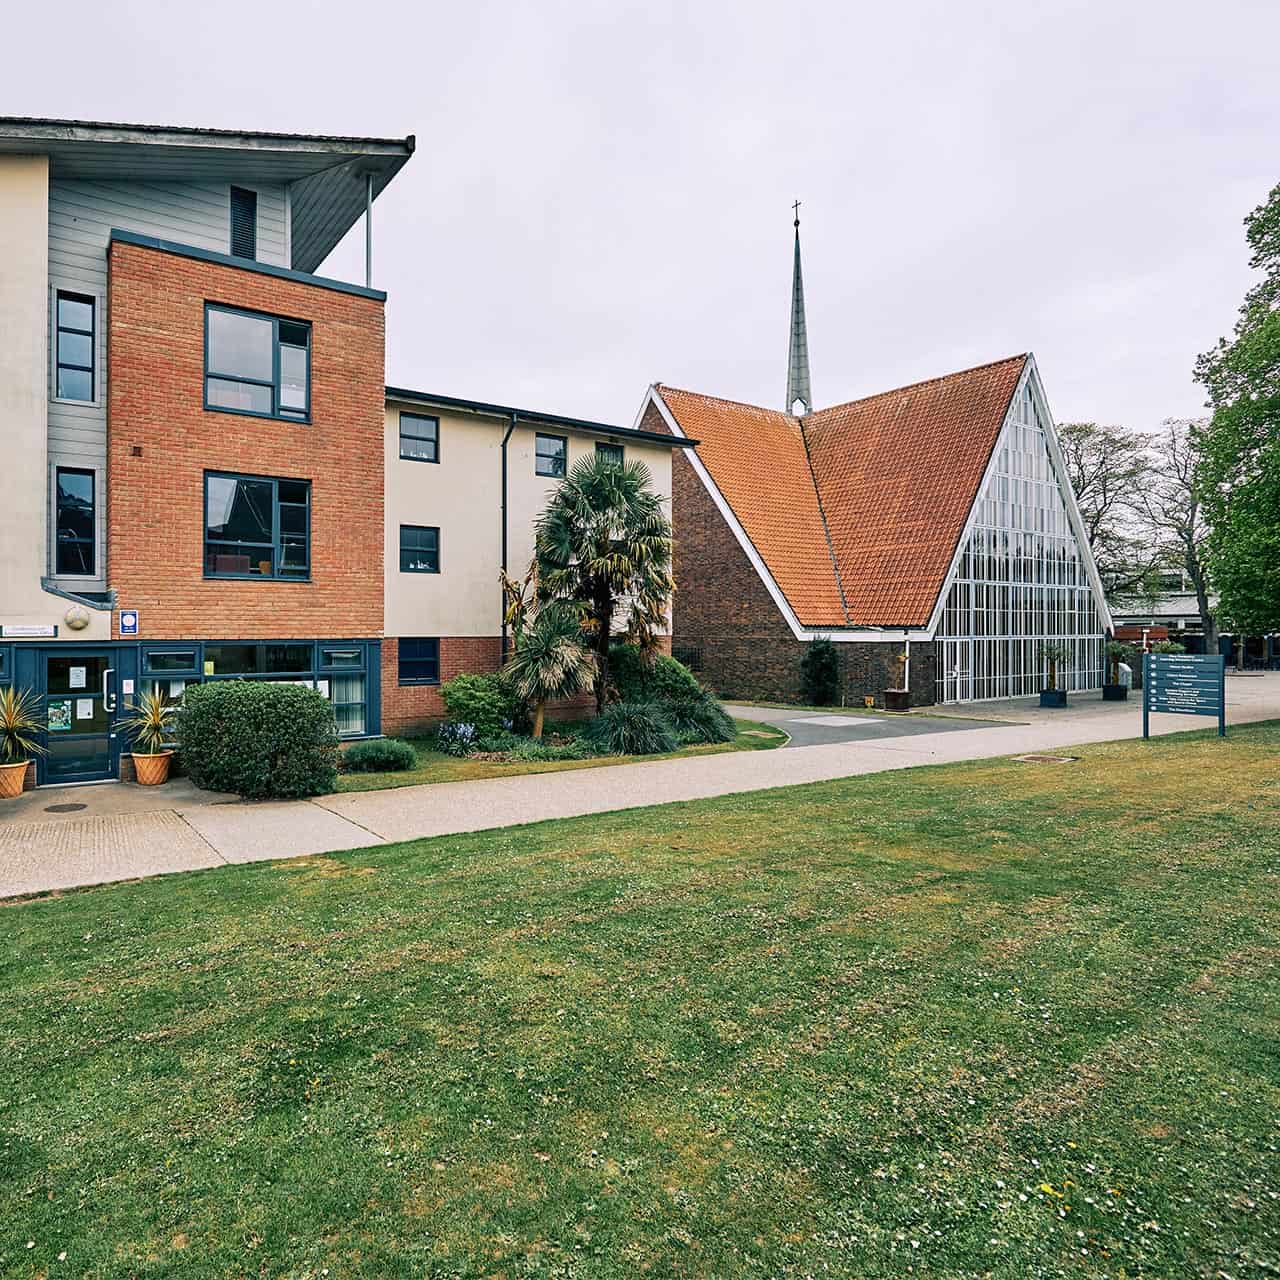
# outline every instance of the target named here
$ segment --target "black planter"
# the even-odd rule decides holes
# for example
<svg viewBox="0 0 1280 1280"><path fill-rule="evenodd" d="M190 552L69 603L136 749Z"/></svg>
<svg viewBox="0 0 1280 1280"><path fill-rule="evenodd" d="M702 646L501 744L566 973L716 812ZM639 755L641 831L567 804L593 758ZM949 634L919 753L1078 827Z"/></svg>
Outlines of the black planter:
<svg viewBox="0 0 1280 1280"><path fill-rule="evenodd" d="M892 690L885 690L883 696L885 710L893 712L906 712L910 710L910 694L908 690Z"/></svg>
<svg viewBox="0 0 1280 1280"><path fill-rule="evenodd" d="M1051 690L1045 689L1040 691L1040 699L1039 704L1041 708L1065 708L1067 704L1067 694L1065 690Z"/></svg>
<svg viewBox="0 0 1280 1280"><path fill-rule="evenodd" d="M1128 687L1123 684L1104 684L1102 690L1103 701L1127 701Z"/></svg>

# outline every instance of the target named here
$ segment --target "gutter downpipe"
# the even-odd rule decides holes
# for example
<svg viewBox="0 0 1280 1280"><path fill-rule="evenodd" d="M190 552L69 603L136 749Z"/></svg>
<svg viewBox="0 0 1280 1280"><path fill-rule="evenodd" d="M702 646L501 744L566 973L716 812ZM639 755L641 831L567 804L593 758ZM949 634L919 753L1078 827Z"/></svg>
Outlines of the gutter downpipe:
<svg viewBox="0 0 1280 1280"><path fill-rule="evenodd" d="M513 410L501 442L501 568L504 574L508 572L508 455L507 448L509 440L517 425L518 415ZM506 622L505 593L501 601L501 633L500 664L506 661L508 645L508 631Z"/></svg>

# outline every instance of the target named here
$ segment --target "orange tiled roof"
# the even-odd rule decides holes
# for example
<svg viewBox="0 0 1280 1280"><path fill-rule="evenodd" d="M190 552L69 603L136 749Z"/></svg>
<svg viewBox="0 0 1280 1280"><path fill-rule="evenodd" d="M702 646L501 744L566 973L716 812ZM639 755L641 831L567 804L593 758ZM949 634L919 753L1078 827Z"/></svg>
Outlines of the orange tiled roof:
<svg viewBox="0 0 1280 1280"><path fill-rule="evenodd" d="M683 430L702 441L696 450L803 625L818 628L849 626L915 627L927 624L1027 358L1021 355L813 413L801 423L787 414L660 387L660 393Z"/></svg>

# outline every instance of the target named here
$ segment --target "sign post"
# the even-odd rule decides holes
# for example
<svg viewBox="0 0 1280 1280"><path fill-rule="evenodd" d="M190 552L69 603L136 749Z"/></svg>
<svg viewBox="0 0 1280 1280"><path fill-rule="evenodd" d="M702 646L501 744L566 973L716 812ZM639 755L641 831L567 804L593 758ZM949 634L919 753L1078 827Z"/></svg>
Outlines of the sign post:
<svg viewBox="0 0 1280 1280"><path fill-rule="evenodd" d="M1217 716L1219 737L1225 736L1225 657L1221 655L1145 654L1143 658L1143 738L1149 738L1149 719L1151 711L1195 715Z"/></svg>

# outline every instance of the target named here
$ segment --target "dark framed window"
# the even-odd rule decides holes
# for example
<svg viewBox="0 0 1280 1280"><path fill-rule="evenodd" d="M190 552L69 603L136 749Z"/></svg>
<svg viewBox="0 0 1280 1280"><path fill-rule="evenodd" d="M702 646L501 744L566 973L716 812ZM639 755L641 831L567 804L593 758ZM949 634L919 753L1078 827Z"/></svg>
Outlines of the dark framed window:
<svg viewBox="0 0 1280 1280"><path fill-rule="evenodd" d="M205 309L205 409L301 421L309 421L311 324L209 303Z"/></svg>
<svg viewBox="0 0 1280 1280"><path fill-rule="evenodd" d="M0 685L8 683L10 676L10 649L5 646L0 646Z"/></svg>
<svg viewBox="0 0 1280 1280"><path fill-rule="evenodd" d="M146 652L144 660L144 667L147 672L156 673L186 673L195 674L198 670L196 649L176 650L157 650L153 649Z"/></svg>
<svg viewBox="0 0 1280 1280"><path fill-rule="evenodd" d="M401 638L398 642L398 682L402 685L439 683L439 640L435 638Z"/></svg>
<svg viewBox="0 0 1280 1280"><path fill-rule="evenodd" d="M620 466L624 464L625 458L624 446L609 442L597 442L595 446L596 456L615 465Z"/></svg>
<svg viewBox="0 0 1280 1280"><path fill-rule="evenodd" d="M56 294L56 399L92 402L95 396L95 299L91 296L58 290Z"/></svg>
<svg viewBox="0 0 1280 1280"><path fill-rule="evenodd" d="M400 572L439 573L439 527L400 525Z"/></svg>
<svg viewBox="0 0 1280 1280"><path fill-rule="evenodd" d="M436 417L402 412L399 416L400 459L439 463L439 421Z"/></svg>
<svg viewBox="0 0 1280 1280"><path fill-rule="evenodd" d="M96 556L96 527L95 474L92 470L58 467L55 473L56 495L56 520L55 571L57 575L95 576Z"/></svg>
<svg viewBox="0 0 1280 1280"><path fill-rule="evenodd" d="M257 205L257 191L231 186L230 191L230 255L251 260L256 259Z"/></svg>
<svg viewBox="0 0 1280 1280"><path fill-rule="evenodd" d="M537 433L535 441L535 471L537 475L563 479L567 470L567 437Z"/></svg>
<svg viewBox="0 0 1280 1280"><path fill-rule="evenodd" d="M310 567L310 481L205 472L205 530L204 571L205 577L308 579Z"/></svg>

